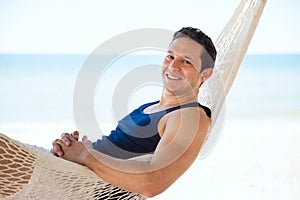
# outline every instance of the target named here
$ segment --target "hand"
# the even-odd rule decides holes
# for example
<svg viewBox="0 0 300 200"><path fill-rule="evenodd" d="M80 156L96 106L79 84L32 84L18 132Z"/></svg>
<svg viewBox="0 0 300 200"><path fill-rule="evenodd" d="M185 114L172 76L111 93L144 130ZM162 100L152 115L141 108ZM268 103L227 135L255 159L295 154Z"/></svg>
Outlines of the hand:
<svg viewBox="0 0 300 200"><path fill-rule="evenodd" d="M66 146L70 146L71 142L68 137L65 136L69 135L73 137L72 138L76 140L77 142L79 138L79 133L78 131L74 131L74 132L70 134L66 133L62 133L61 138L62 139L57 139L52 142L53 148L49 151L55 156L57 156L62 157L64 153L62 150L60 143L60 141L64 143Z"/></svg>
<svg viewBox="0 0 300 200"><path fill-rule="evenodd" d="M61 140L58 142L60 146L63 153L62 158L70 161L75 162L79 164L85 165L86 158L89 156L91 150L93 149L91 141L89 141L85 135L82 139L82 141L78 141L71 136L71 135L68 134L64 136L69 140L70 144L71 145L67 145Z"/></svg>

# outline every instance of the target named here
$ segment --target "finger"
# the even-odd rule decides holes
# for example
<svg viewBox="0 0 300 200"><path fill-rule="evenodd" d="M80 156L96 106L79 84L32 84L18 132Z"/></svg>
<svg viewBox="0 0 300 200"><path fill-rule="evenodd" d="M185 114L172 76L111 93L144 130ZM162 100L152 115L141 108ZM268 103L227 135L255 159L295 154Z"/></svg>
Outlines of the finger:
<svg viewBox="0 0 300 200"><path fill-rule="evenodd" d="M78 141L79 137L79 132L78 131L74 131L71 135L72 135L72 137Z"/></svg>
<svg viewBox="0 0 300 200"><path fill-rule="evenodd" d="M82 141L88 141L88 138L85 134L82 138Z"/></svg>
<svg viewBox="0 0 300 200"><path fill-rule="evenodd" d="M50 153L55 156L58 156L53 148L50 150Z"/></svg>
<svg viewBox="0 0 300 200"><path fill-rule="evenodd" d="M65 137L62 137L61 141L67 146L70 146L71 143L68 137L67 136L63 136Z"/></svg>
<svg viewBox="0 0 300 200"><path fill-rule="evenodd" d="M61 157L65 154L64 153L62 150L60 145L55 145L53 148L53 149L55 153L56 154L60 157Z"/></svg>
<svg viewBox="0 0 300 200"><path fill-rule="evenodd" d="M67 146L68 145L69 147L69 142L76 141L76 139L74 139L74 138L71 134L67 133L62 133L61 135L61 139L64 143L65 141Z"/></svg>
<svg viewBox="0 0 300 200"><path fill-rule="evenodd" d="M63 152L61 146L62 144L63 146L63 142L61 140L57 139L52 143L53 147L51 150L51 153L56 156L62 157L64 153Z"/></svg>
<svg viewBox="0 0 300 200"><path fill-rule="evenodd" d="M87 136L83 136L82 141L84 144L86 148L91 149L93 148L92 143L90 140L88 140Z"/></svg>
<svg viewBox="0 0 300 200"><path fill-rule="evenodd" d="M54 156L58 157L62 157L63 156L63 152L61 151L54 150L57 149L53 147L50 151L50 153Z"/></svg>
<svg viewBox="0 0 300 200"><path fill-rule="evenodd" d="M65 137L70 134L68 133L62 133L61 136L61 138Z"/></svg>
<svg viewBox="0 0 300 200"><path fill-rule="evenodd" d="M53 146L57 144L59 144L60 140L61 139L55 139L52 143Z"/></svg>
<svg viewBox="0 0 300 200"><path fill-rule="evenodd" d="M65 137L68 133L63 133L62 132L61 137Z"/></svg>
<svg viewBox="0 0 300 200"><path fill-rule="evenodd" d="M53 145L58 145L62 146L66 144L61 140L63 139L57 139L53 141L52 144Z"/></svg>
<svg viewBox="0 0 300 200"><path fill-rule="evenodd" d="M66 134L65 137L66 138L71 142L76 142L77 141L72 135L68 134Z"/></svg>

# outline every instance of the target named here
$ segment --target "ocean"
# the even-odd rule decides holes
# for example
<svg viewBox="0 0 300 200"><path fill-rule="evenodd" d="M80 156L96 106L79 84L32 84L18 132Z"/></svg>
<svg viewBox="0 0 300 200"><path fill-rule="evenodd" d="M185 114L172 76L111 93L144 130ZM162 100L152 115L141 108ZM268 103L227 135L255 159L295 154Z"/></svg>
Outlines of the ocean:
<svg viewBox="0 0 300 200"><path fill-rule="evenodd" d="M300 126L300 55L278 54L280 55L246 55L231 89L225 103L226 118L222 134L215 148L209 156L203 160L197 160L189 172L165 193L152 199L180 199L188 197L192 199L218 199L228 197L234 199L300 199L300 176L299 172L300 162ZM75 84L87 57L86 55L8 55L0 55L0 132L20 141L44 147L50 149L52 140L59 137L61 133L76 130L77 126L74 119L73 98ZM136 72L136 68L144 69L150 65L159 66L162 60L162 55L148 54L121 57L110 64L95 85L93 109L100 128L106 135L115 126L119 114L114 110L114 106L127 105L124 112L129 111L140 104L160 99L161 85L151 79L155 70L143 73L143 71ZM132 83L135 88L124 94L121 90L126 82L132 78L138 78L142 82ZM186 188L182 187L188 182L192 183L192 187ZM84 132L92 139L97 139L97 134L90 135Z"/></svg>

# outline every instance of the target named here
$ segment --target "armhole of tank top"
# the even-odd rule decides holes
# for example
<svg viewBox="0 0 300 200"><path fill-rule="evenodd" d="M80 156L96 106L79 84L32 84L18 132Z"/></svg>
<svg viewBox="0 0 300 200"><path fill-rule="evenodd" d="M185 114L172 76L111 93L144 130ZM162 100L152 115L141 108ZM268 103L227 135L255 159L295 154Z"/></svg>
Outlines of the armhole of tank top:
<svg viewBox="0 0 300 200"><path fill-rule="evenodd" d="M199 107L201 107L205 112L206 116L210 119L211 119L211 111L208 107L204 106L199 103Z"/></svg>

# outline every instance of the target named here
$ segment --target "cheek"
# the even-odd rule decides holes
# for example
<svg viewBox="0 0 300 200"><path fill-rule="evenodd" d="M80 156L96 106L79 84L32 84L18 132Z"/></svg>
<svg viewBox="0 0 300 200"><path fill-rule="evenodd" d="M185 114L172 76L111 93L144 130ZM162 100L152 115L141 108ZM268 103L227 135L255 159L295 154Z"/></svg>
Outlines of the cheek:
<svg viewBox="0 0 300 200"><path fill-rule="evenodd" d="M164 71L168 68L169 64L169 62L164 60L162 64L162 71Z"/></svg>
<svg viewBox="0 0 300 200"><path fill-rule="evenodd" d="M200 72L194 72L196 71L186 74L186 77L188 77L188 79L191 83L195 83L196 84L200 83L201 79L201 77L199 73Z"/></svg>
<svg viewBox="0 0 300 200"><path fill-rule="evenodd" d="M165 73L167 68L166 65L163 64L161 70L161 74L163 77Z"/></svg>
<svg viewBox="0 0 300 200"><path fill-rule="evenodd" d="M169 65L169 60L168 62L165 58L162 64L164 68L165 67Z"/></svg>

